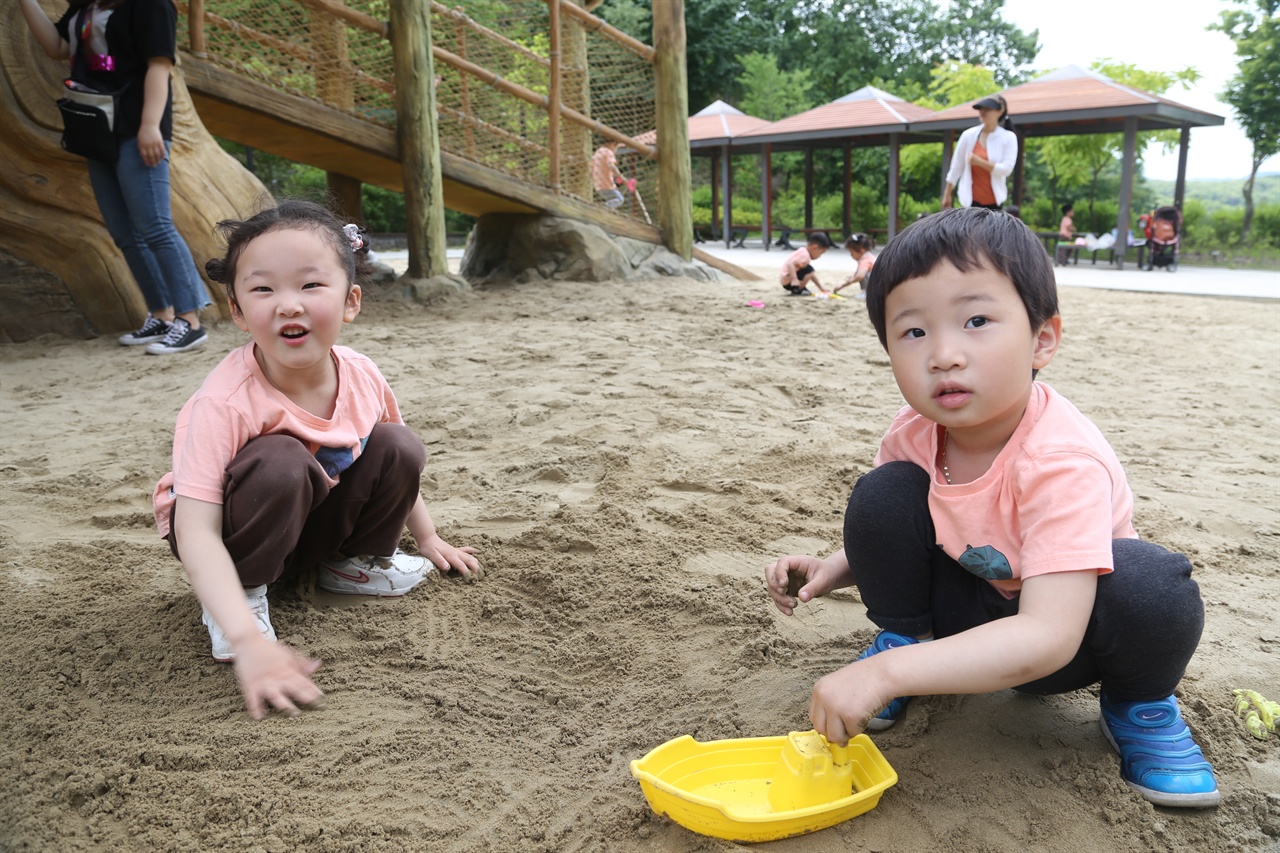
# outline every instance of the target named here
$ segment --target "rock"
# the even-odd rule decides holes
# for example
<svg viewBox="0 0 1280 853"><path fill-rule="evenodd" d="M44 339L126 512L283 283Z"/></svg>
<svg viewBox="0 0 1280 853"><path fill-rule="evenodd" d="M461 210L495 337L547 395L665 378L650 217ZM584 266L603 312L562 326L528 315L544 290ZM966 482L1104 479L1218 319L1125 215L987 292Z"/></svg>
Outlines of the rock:
<svg viewBox="0 0 1280 853"><path fill-rule="evenodd" d="M466 278L449 273L424 279L411 279L406 276L399 279L406 299L422 304L426 304L445 297L470 290L471 286Z"/></svg>
<svg viewBox="0 0 1280 853"><path fill-rule="evenodd" d="M663 276L680 276L702 281L732 280L728 276L700 262L686 261L663 247L630 238L612 236L597 226L566 218L538 215L510 214L488 214L479 219L468 240L460 270L463 276L478 284L501 281L521 284L547 280L563 280L589 282L642 279Z"/></svg>

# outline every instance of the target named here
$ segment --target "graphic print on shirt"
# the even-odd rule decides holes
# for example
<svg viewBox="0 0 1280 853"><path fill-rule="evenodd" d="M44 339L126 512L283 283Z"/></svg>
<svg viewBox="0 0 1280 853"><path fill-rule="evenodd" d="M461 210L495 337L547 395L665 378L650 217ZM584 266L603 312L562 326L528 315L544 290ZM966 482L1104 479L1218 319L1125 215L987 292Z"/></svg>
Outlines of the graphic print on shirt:
<svg viewBox="0 0 1280 853"><path fill-rule="evenodd" d="M332 447L320 446L315 453L315 457L327 475L333 479L338 479L339 475L353 463L354 455L350 447ZM368 441L368 435L360 440L360 445L362 453Z"/></svg>
<svg viewBox="0 0 1280 853"><path fill-rule="evenodd" d="M966 545L966 549L960 556L957 562L968 571L979 577L990 580L1006 580L1011 579L1013 575L1011 567L1006 557L999 551L990 545L986 545L976 548L970 545Z"/></svg>

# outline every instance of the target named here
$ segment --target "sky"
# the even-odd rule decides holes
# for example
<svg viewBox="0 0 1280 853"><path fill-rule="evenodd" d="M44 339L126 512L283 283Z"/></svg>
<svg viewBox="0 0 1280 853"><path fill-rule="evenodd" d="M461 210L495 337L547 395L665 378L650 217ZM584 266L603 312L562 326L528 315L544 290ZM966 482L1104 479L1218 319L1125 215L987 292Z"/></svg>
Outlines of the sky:
<svg viewBox="0 0 1280 853"><path fill-rule="evenodd" d="M1145 70L1172 72L1191 65L1203 76L1189 91L1176 85L1162 95L1166 99L1225 117L1225 126L1192 128L1187 165L1188 180L1246 178L1251 164L1252 146L1234 117L1230 107L1216 98L1238 67L1233 42L1224 33L1205 31L1205 27L1217 20L1220 12L1238 5L1222 0L1005 0L1004 17L1025 32L1038 29L1041 48L1033 67L1041 72L1071 64L1087 69L1094 60L1109 59L1132 64ZM1150 179L1171 180L1176 179L1177 150L1164 155L1158 146L1152 146L1145 156L1145 173ZM1260 172L1280 171L1280 155L1265 160Z"/></svg>

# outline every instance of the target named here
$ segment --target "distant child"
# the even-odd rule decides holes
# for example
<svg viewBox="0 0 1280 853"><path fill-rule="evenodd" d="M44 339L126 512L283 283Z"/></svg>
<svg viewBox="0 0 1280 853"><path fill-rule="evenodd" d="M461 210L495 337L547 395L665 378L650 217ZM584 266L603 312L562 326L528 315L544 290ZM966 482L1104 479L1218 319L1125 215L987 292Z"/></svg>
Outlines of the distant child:
<svg viewBox="0 0 1280 853"><path fill-rule="evenodd" d="M1139 539L1131 523L1133 497L1117 457L1097 427L1051 387L1033 379L1057 351L1062 336L1053 269L1036 235L1023 223L996 210L950 209L907 227L881 254L867 291L868 314L888 354L898 387L907 402L883 437L873 468L856 481L844 519L844 547L824 559L787 555L765 569L768 592L782 613L841 587L857 585L869 619L882 630L856 661L820 679L813 689L809 720L832 742L843 743L863 729L884 730L900 718L911 696L980 693L1009 689L1039 695L1073 691L1101 681L1101 726L1120 756L1122 777L1130 787L1159 806L1215 806L1221 799L1213 772L1182 719L1174 693L1201 636L1204 609L1186 557ZM786 593L790 572L804 577L796 597Z"/></svg>
<svg viewBox="0 0 1280 853"><path fill-rule="evenodd" d="M234 322L253 339L226 356L179 412L173 448L173 470L159 481L153 498L157 529L183 564L202 609L216 661L232 661L251 716L261 720L272 707L291 714L319 704L324 696L309 676L321 665L278 643L268 613L267 585L288 574L318 570L318 588L335 593L398 597L418 585L435 566L470 576L480 571L472 548L455 548L440 537L418 491L426 453L420 440L404 424L393 392L371 360L336 343L342 327L360 313L363 237L319 205L293 201L263 211L245 221L224 221L218 226L228 241L226 258L207 262L208 277L225 285ZM423 557L404 554L396 547L407 525Z"/></svg>
<svg viewBox="0 0 1280 853"><path fill-rule="evenodd" d="M632 192L636 188L634 179L628 181L618 168L616 155L621 143L610 140L596 150L592 157L590 166L594 189L605 206L612 210L623 204L625 199L617 185L625 183Z"/></svg>
<svg viewBox="0 0 1280 853"><path fill-rule="evenodd" d="M860 290L856 297L865 300L867 281L876 260L876 255L871 252L875 245L873 237L864 233L856 233L846 240L845 247L849 252L852 259L858 264L854 274L846 279L840 286L834 288L833 293L838 293L843 289L856 283L860 285Z"/></svg>
<svg viewBox="0 0 1280 853"><path fill-rule="evenodd" d="M1065 265L1074 244L1074 225L1073 221L1074 211L1072 203L1062 204L1062 218L1060 222L1055 262Z"/></svg>
<svg viewBox="0 0 1280 853"><path fill-rule="evenodd" d="M811 285L822 294L828 293L820 284L811 262L822 256L831 246L829 238L822 232L812 232L806 239L806 246L798 249L787 258L782 267L780 277L781 286L791 295L800 296L812 295L812 291L807 288Z"/></svg>

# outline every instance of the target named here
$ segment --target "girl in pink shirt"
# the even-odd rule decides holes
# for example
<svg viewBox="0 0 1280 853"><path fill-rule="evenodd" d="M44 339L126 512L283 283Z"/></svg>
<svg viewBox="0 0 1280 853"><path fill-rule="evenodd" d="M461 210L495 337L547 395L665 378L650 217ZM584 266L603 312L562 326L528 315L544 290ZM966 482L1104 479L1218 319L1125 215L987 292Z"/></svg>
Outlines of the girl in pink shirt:
<svg viewBox="0 0 1280 853"><path fill-rule="evenodd" d="M323 207L305 202L285 202L245 220L219 223L229 242L226 256L205 265L210 278L226 285L234 322L253 339L224 358L181 410L175 433L172 470L158 482L153 500L158 530L183 564L202 609L216 661L232 661L251 715L259 720L273 707L289 714L321 704L324 696L309 676L320 666L276 641L267 606L267 585L290 573L318 571L317 586L332 593L399 597L421 582L434 567L473 576L481 570L472 547L455 548L440 537L418 491L426 454L422 443L403 422L392 390L371 360L336 343L341 328L359 315L365 241L354 224L345 226ZM405 554L396 547L407 526L422 555Z"/></svg>
<svg viewBox="0 0 1280 853"><path fill-rule="evenodd" d="M857 298L865 298L866 287L868 278L876 260L876 255L871 251L875 245L874 240L870 235L863 233L855 233L845 242L845 248L849 251L851 258L858 264L855 273L834 289L832 293L838 293L845 288L858 283L861 287Z"/></svg>

